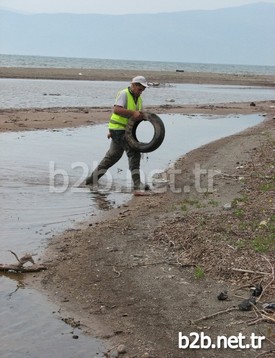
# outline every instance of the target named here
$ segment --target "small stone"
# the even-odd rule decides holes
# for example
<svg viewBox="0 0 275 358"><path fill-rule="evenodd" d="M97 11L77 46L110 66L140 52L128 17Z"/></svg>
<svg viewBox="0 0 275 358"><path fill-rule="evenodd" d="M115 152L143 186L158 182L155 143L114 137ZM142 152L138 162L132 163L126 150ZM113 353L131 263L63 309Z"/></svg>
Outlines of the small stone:
<svg viewBox="0 0 275 358"><path fill-rule="evenodd" d="M218 300L222 300L221 301L228 299L228 294L226 290L222 292L217 296Z"/></svg>
<svg viewBox="0 0 275 358"><path fill-rule="evenodd" d="M227 203L223 205L223 209L226 210L230 210L232 207L231 203Z"/></svg>
<svg viewBox="0 0 275 358"><path fill-rule="evenodd" d="M147 352L145 352L142 357L143 358L150 358L151 357L149 353Z"/></svg>
<svg viewBox="0 0 275 358"><path fill-rule="evenodd" d="M122 344L118 346L117 350L119 354L123 354L126 353L126 349L125 345Z"/></svg>

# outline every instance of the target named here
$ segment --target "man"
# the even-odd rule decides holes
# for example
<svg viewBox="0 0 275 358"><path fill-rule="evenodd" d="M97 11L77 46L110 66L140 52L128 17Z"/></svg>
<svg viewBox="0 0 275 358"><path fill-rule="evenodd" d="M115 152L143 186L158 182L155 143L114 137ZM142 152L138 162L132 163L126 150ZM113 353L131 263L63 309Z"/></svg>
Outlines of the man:
<svg viewBox="0 0 275 358"><path fill-rule="evenodd" d="M135 194L136 193L141 190L149 190L149 186L141 183L140 176L140 162L141 156L140 152L134 150L129 147L125 139L125 131L129 118L133 118L137 120L145 119L142 109L142 100L141 95L148 85L146 79L142 76L137 76L133 78L129 87L122 90L117 95L109 123L109 131L108 138L111 138L111 142L110 147L105 156L94 171L86 180L86 185L95 185L98 181L106 172L110 168L120 159L125 151L128 157L129 167L134 187Z"/></svg>

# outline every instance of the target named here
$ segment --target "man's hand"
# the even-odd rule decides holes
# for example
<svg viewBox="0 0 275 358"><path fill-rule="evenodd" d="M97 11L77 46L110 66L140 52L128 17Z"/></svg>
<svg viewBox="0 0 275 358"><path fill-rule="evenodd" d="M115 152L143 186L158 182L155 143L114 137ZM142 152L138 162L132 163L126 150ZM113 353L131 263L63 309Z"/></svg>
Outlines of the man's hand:
<svg viewBox="0 0 275 358"><path fill-rule="evenodd" d="M145 120L146 115L141 111L135 111L131 110L115 105L114 108L114 113L119 115L120 116L128 118L133 118L136 120Z"/></svg>
<svg viewBox="0 0 275 358"><path fill-rule="evenodd" d="M136 120L146 120L146 115L141 111L134 111L133 115L131 116Z"/></svg>

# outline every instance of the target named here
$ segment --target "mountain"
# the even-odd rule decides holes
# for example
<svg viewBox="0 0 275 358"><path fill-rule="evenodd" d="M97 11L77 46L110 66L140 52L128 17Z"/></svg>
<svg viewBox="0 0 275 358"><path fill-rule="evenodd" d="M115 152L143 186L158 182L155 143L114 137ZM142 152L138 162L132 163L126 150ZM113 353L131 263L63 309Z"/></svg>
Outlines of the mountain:
<svg viewBox="0 0 275 358"><path fill-rule="evenodd" d="M189 11L168 13L116 15L80 14L61 13L57 14L24 14L0 10L0 53L9 54L74 57L171 61L206 63L244 64L253 65L275 65L275 4L269 3L258 3L244 6L205 11Z"/></svg>

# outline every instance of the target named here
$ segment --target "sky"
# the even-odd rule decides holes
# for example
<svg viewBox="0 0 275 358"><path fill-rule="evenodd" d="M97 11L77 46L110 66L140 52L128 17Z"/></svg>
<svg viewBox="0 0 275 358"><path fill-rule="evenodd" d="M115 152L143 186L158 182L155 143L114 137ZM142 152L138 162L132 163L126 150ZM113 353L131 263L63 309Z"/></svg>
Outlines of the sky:
<svg viewBox="0 0 275 358"><path fill-rule="evenodd" d="M240 6L259 2L262 0L137 0L133 1L129 0L0 0L0 8L2 9L30 13L59 13L57 12L82 13L109 14L115 15L120 14L149 13L169 12L193 10L209 10L222 8ZM264 2L275 3L275 0L264 0Z"/></svg>

